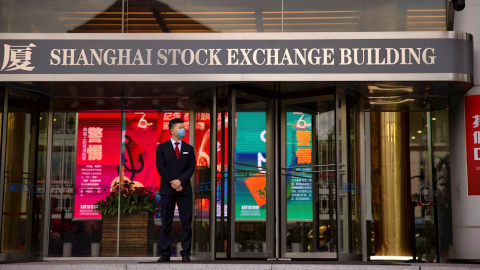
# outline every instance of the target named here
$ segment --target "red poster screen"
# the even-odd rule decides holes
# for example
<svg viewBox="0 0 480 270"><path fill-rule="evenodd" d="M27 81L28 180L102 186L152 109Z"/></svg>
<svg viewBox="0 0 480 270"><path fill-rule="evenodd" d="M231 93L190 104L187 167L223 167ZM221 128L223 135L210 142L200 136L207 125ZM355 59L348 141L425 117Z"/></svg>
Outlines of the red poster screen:
<svg viewBox="0 0 480 270"><path fill-rule="evenodd" d="M110 187L119 180L119 173L121 138L121 113L78 113L76 168L74 219L100 219L101 215L93 212L93 205L97 200L101 200L110 193ZM182 118L185 122L185 130L189 130L189 113L128 112L126 116L124 163L125 179L134 182L136 186L150 187L155 188L159 187L160 179L156 169L156 145L166 141L171 137L168 127L169 121L173 118ZM209 148L205 146L205 139L209 140L210 114L199 114L196 118L196 140L195 144L197 161L197 166L209 166ZM189 131L184 139L187 143L189 140ZM204 161L207 156L208 161Z"/></svg>
<svg viewBox="0 0 480 270"><path fill-rule="evenodd" d="M465 120L466 142L467 166L468 190L468 196L480 195L480 95L472 95L470 96L465 96Z"/></svg>

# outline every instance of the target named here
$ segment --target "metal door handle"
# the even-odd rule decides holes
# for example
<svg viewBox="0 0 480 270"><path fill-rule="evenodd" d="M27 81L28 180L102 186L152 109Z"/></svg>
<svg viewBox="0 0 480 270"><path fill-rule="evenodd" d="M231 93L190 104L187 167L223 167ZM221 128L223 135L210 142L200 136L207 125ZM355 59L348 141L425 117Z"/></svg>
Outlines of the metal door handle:
<svg viewBox="0 0 480 270"><path fill-rule="evenodd" d="M425 205L429 205L431 201L430 198L430 186L426 185L422 185L420 188L420 204Z"/></svg>

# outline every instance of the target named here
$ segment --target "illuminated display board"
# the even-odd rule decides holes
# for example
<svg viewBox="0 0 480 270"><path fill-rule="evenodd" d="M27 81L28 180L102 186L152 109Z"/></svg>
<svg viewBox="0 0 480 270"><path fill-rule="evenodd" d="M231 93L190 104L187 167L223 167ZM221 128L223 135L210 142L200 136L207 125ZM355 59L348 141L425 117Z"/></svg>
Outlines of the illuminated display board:
<svg viewBox="0 0 480 270"><path fill-rule="evenodd" d="M74 219L100 219L101 215L93 212L93 204L98 200L105 198L108 194L112 185L119 180L118 166L120 162L121 132L121 113L78 113L76 166ZM185 122L185 129L189 131L189 114L177 112L129 112L124 114L126 118L124 162L125 179L132 182L137 186L142 186L155 188L159 187L160 179L156 169L156 144L167 141L171 137L168 127L168 122L173 118L182 118ZM196 136L195 141L197 162L204 166L208 166L210 152L208 147L202 147L205 137L209 132L210 119L209 114L198 113L196 119ZM189 142L188 131L183 140Z"/></svg>
<svg viewBox="0 0 480 270"><path fill-rule="evenodd" d="M296 220L312 220L313 216L312 193L312 173L308 173L312 171L312 115L300 112L287 112L286 142L286 164L289 169L287 172L287 219L291 221Z"/></svg>
<svg viewBox="0 0 480 270"><path fill-rule="evenodd" d="M236 163L235 202L235 216L236 220L266 220L266 178L263 169L266 165L266 112L237 112L236 153Z"/></svg>

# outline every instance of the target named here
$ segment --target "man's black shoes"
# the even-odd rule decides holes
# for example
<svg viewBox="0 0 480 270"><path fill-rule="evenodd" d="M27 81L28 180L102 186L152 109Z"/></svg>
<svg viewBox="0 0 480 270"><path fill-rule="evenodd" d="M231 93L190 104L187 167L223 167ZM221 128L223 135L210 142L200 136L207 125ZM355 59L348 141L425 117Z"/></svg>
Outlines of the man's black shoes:
<svg viewBox="0 0 480 270"><path fill-rule="evenodd" d="M170 261L170 257L165 255L163 255L156 261L159 262L168 262Z"/></svg>
<svg viewBox="0 0 480 270"><path fill-rule="evenodd" d="M159 262L170 262L170 257L165 255L163 255L156 261ZM189 256L184 255L183 257L182 255L182 262L190 262L191 260Z"/></svg>

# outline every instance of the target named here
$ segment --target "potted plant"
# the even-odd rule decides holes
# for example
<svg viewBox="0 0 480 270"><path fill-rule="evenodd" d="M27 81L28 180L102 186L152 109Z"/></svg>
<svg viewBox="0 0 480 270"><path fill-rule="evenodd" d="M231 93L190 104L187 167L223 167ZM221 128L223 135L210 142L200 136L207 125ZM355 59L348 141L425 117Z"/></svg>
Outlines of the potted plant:
<svg viewBox="0 0 480 270"><path fill-rule="evenodd" d="M120 214L120 256L151 256L153 249L153 239L154 213L158 211L158 207L156 197L155 190L151 188L139 187L135 187L133 182L127 180L121 185L115 183L110 194L102 200L97 201L94 205L94 211L102 214L102 224L101 256L106 257L117 256L117 248L118 214Z"/></svg>

